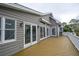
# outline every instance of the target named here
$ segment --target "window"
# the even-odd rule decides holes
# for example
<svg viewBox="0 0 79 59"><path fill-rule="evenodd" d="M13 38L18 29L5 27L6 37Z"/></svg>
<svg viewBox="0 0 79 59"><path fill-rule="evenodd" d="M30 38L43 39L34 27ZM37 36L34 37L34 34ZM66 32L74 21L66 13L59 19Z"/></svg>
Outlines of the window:
<svg viewBox="0 0 79 59"><path fill-rule="evenodd" d="M47 37L48 35L48 27L47 29Z"/></svg>
<svg viewBox="0 0 79 59"><path fill-rule="evenodd" d="M42 27L40 27L40 38L42 38Z"/></svg>
<svg viewBox="0 0 79 59"><path fill-rule="evenodd" d="M0 41L1 43L5 43L9 42L14 41L15 37L15 20L4 18L6 17L1 17L0 20Z"/></svg>
<svg viewBox="0 0 79 59"><path fill-rule="evenodd" d="M52 28L52 35L55 35L55 28Z"/></svg>
<svg viewBox="0 0 79 59"><path fill-rule="evenodd" d="M5 29L15 29L15 21L14 20L6 19L5 22Z"/></svg>
<svg viewBox="0 0 79 59"><path fill-rule="evenodd" d="M13 30L5 30L5 40L8 40L15 39L15 31Z"/></svg>
<svg viewBox="0 0 79 59"><path fill-rule="evenodd" d="M15 20L5 19L5 40L8 40L15 39Z"/></svg>
<svg viewBox="0 0 79 59"><path fill-rule="evenodd" d="M40 27L40 38L46 37L45 36L45 27Z"/></svg>
<svg viewBox="0 0 79 59"><path fill-rule="evenodd" d="M32 38L33 40L31 41L36 41L36 26L32 26Z"/></svg>
<svg viewBox="0 0 79 59"><path fill-rule="evenodd" d="M60 28L60 32L62 32L63 31L61 27Z"/></svg>
<svg viewBox="0 0 79 59"><path fill-rule="evenodd" d="M30 35L31 37L31 26L29 25L25 25L25 44L30 43L31 42L30 38L31 40Z"/></svg>
<svg viewBox="0 0 79 59"><path fill-rule="evenodd" d="M45 37L45 27L43 27L43 37Z"/></svg>

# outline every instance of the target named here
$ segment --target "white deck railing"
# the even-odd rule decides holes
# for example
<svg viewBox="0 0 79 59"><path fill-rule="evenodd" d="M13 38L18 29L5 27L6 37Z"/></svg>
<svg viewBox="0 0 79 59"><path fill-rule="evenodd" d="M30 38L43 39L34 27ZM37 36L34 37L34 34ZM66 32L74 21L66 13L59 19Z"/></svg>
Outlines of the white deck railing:
<svg viewBox="0 0 79 59"><path fill-rule="evenodd" d="M78 50L79 52L79 37L75 35L71 34L73 33L67 32L62 34L66 36L68 37L69 37L69 38L74 45Z"/></svg>

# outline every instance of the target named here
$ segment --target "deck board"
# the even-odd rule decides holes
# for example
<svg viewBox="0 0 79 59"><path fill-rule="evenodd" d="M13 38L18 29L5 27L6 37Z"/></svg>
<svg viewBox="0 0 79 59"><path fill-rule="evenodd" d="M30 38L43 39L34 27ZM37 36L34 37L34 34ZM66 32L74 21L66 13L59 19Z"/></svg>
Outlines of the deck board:
<svg viewBox="0 0 79 59"><path fill-rule="evenodd" d="M68 38L64 36L62 36L57 38L55 37L51 37L47 39L42 41L37 44L34 45L19 52L14 55L19 56L78 56L79 54L78 50L77 50Z"/></svg>

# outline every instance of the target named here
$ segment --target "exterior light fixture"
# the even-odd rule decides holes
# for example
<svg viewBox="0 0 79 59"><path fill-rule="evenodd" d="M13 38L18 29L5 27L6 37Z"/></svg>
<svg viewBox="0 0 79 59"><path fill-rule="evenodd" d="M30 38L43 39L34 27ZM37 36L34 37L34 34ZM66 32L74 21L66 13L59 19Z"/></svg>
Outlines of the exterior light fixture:
<svg viewBox="0 0 79 59"><path fill-rule="evenodd" d="M23 21L20 22L20 27L23 27Z"/></svg>

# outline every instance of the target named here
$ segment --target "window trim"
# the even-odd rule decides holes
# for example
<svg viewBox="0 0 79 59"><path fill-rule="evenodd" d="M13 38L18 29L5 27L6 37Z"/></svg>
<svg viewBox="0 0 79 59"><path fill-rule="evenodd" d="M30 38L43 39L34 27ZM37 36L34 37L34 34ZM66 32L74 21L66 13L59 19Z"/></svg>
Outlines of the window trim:
<svg viewBox="0 0 79 59"><path fill-rule="evenodd" d="M42 38L42 27L40 27L40 38Z"/></svg>
<svg viewBox="0 0 79 59"><path fill-rule="evenodd" d="M17 21L13 19L16 19L14 18L7 17L3 16L0 16L2 21L1 20L2 24L1 22L2 26L1 24L2 28L1 35L1 40L0 44L2 44L12 42L16 41L16 28L17 24L16 23ZM15 34L15 38L14 39L6 40L5 39L5 30L9 30L7 29L5 29L5 20L8 19L13 20L15 21L15 29L8 29L10 30L14 30L15 32L14 36Z"/></svg>
<svg viewBox="0 0 79 59"><path fill-rule="evenodd" d="M45 37L44 36L42 37L40 36L40 40L46 39L45 38L48 38L46 37L46 33L45 33ZM45 31L46 31L45 25L44 26L43 25L39 27L42 27L42 31L44 30L43 28L45 28ZM44 34L44 31L43 34ZM41 32L42 33L42 32ZM40 35L41 35L41 34Z"/></svg>
<svg viewBox="0 0 79 59"><path fill-rule="evenodd" d="M51 31L54 27L55 31L55 35L51 35L53 36L56 36L56 26L55 26L51 28ZM51 34L52 34L52 33L51 32Z"/></svg>
<svg viewBox="0 0 79 59"><path fill-rule="evenodd" d="M47 26L47 34L45 35L49 36L49 28Z"/></svg>
<svg viewBox="0 0 79 59"><path fill-rule="evenodd" d="M38 32L37 31L37 24L32 23L23 21L24 25L22 26L24 26L23 31L24 29L23 33L24 31L24 48L28 47L36 43L37 43L38 34L37 36ZM31 32L30 35L31 33L30 39L31 37L31 42L27 44L25 44L25 25L30 25L31 27ZM32 26L36 26L36 41L33 42L32 39Z"/></svg>
<svg viewBox="0 0 79 59"><path fill-rule="evenodd" d="M9 20L16 21L11 18L9 18L5 17L5 25L6 25L6 20ZM6 26L5 27L5 30L15 30L15 28L13 29L9 28L11 29L7 29Z"/></svg>

